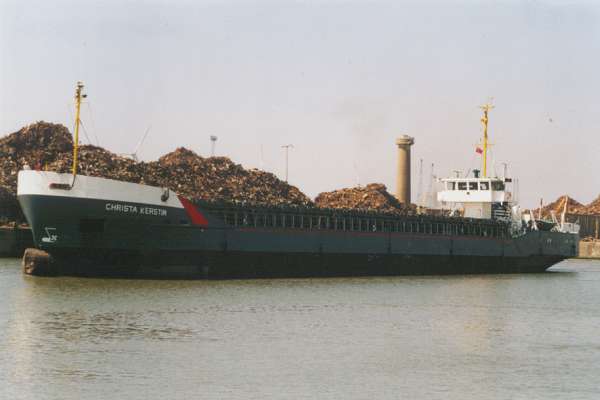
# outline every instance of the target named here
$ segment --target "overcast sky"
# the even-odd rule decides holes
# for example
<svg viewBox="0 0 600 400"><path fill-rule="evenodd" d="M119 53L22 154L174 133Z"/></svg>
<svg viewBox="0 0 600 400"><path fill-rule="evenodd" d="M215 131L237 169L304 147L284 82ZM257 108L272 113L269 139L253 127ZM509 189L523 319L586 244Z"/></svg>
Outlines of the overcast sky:
<svg viewBox="0 0 600 400"><path fill-rule="evenodd" d="M285 166L282 145L294 144L290 154L290 182L311 196L323 191L372 182L383 182L394 192L395 138L403 133L413 136L413 201L419 189L419 159L424 159L423 190L427 190L432 162L437 176L445 176L457 169L466 171L480 164L474 149L481 136L480 105L492 97L496 107L490 115L493 164L500 175L506 161L511 175L519 177L521 201L526 207L568 193L586 204L600 194L600 2L542 1L442 1L436 2L368 1L12 1L0 0L0 135L4 135L39 119L72 126L74 82L83 80L89 97L81 115L90 140L118 153L131 153L148 127L151 131L138 156L149 161L182 145L204 155L210 155L210 135L218 135L217 154L227 156L247 167L262 167L283 177Z"/></svg>

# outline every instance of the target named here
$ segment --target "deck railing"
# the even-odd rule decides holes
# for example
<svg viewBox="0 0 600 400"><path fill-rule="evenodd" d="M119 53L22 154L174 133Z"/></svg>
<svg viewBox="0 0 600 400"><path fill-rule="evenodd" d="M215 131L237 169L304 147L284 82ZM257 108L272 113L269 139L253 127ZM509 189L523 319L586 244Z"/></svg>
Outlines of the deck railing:
<svg viewBox="0 0 600 400"><path fill-rule="evenodd" d="M380 232L448 236L473 236L497 238L509 238L509 224L500 221L471 219L467 218L421 216L415 215L400 215L367 211L352 211L329 209L305 208L259 208L243 206L231 206L213 205L205 203L201 205L206 211L232 228L243 228L301 230L320 230L354 232Z"/></svg>

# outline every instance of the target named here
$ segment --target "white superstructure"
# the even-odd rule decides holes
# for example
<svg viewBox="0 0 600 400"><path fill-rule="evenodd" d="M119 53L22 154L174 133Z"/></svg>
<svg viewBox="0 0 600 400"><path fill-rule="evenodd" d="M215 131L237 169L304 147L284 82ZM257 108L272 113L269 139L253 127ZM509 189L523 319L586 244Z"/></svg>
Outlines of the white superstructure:
<svg viewBox="0 0 600 400"><path fill-rule="evenodd" d="M493 217L493 210L506 210L511 200L511 193L506 190L505 179L497 178L485 178L479 177L477 171L474 177L468 178L463 178L459 177L440 179L445 188L437 194L437 199L444 204L452 204L454 208L461 207L464 212L464 217L489 219Z"/></svg>
<svg viewBox="0 0 600 400"><path fill-rule="evenodd" d="M476 150L482 157L482 171L475 169L472 177L463 177L459 176L438 180L444 185L443 189L437 193L437 198L444 208L449 208L466 218L489 219L503 220L511 223L513 233L522 232L526 229L538 230L543 229L569 233L579 233L579 227L578 223L570 223L565 221L567 200L565 203L565 208L562 213L560 223L554 214L553 221L542 221L541 216L536 219L532 210L523 213L506 185L513 180L506 177L506 166L503 177L490 177L487 173L488 131L489 111L494 107L487 103L481 107L484 113L481 121L483 125L483 132L482 149L478 146Z"/></svg>

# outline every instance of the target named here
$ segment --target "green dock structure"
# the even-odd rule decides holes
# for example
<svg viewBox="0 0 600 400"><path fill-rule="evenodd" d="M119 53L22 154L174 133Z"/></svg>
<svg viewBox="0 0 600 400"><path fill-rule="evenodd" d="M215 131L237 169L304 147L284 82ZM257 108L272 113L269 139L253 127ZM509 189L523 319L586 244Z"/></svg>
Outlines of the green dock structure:
<svg viewBox="0 0 600 400"><path fill-rule="evenodd" d="M21 257L23 254L25 249L33 246L33 239L31 230L27 227L0 227L0 257Z"/></svg>

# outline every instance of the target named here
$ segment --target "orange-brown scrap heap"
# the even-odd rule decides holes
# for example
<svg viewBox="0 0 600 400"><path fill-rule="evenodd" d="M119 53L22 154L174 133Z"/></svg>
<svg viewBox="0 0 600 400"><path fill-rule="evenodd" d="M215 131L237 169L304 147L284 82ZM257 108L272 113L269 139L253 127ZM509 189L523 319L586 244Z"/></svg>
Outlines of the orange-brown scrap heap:
<svg viewBox="0 0 600 400"><path fill-rule="evenodd" d="M371 183L364 187L346 188L329 192L320 193L315 199L315 203L318 207L347 210L354 210L358 209L368 211L378 211L397 214L404 214L413 212L415 208L413 205L406 206L389 193L385 185L380 183Z"/></svg>
<svg viewBox="0 0 600 400"><path fill-rule="evenodd" d="M588 214L595 215L600 215L600 197L599 195L596 199L586 206L585 210L587 215Z"/></svg>
<svg viewBox="0 0 600 400"><path fill-rule="evenodd" d="M552 214L553 212L558 219L565 209L565 202L567 206L566 210L568 214L590 214L588 207L567 195L561 196L553 202L541 208L542 219L551 220L552 218ZM539 212L539 208L534 211L536 218L540 215Z"/></svg>
<svg viewBox="0 0 600 400"><path fill-rule="evenodd" d="M137 162L132 159L118 155L100 147L91 145L82 145L79 150L78 172L84 175L102 177L124 181L166 187L188 198L216 202L230 202L269 207L278 206L313 206L313 202L297 188L277 178L274 174L254 169L246 169L225 157L215 157L205 158L185 148L180 148L152 162ZM32 168L65 173L71 172L72 162L72 136L65 126L41 121L30 125L0 139L0 224L10 221L24 220L16 199L17 173L26 165Z"/></svg>
<svg viewBox="0 0 600 400"><path fill-rule="evenodd" d="M263 206L310 206L314 203L297 188L281 180L271 173L254 169L244 169L241 165L236 164L226 157L216 157L204 158L185 148L178 149L162 157L158 161L142 164L144 182L152 185L169 187L176 192L194 199L209 201L220 201L242 203Z"/></svg>

